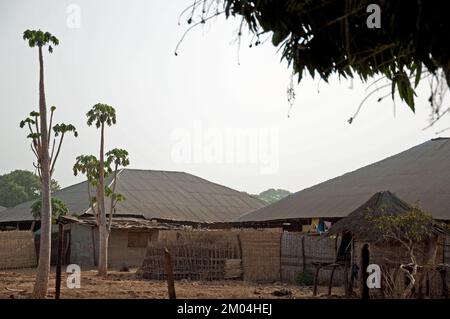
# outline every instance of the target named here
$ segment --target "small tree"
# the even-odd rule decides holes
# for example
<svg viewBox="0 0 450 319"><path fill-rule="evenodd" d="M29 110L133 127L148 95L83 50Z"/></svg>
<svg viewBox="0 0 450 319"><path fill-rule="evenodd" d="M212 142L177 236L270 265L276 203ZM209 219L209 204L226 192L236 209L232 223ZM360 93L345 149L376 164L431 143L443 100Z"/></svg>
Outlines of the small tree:
<svg viewBox="0 0 450 319"><path fill-rule="evenodd" d="M118 202L125 200L124 196L116 192L116 188L119 169L129 165L128 151L121 149L113 149L105 154L106 158L103 171L103 181L112 174L112 180L108 185L100 184L100 162L94 155L81 155L76 158L76 162L73 169L76 176L80 173L84 174L87 178L88 197L91 210L96 220L97 226L99 229L99 259L98 263L99 267L99 275L107 275L107 269L105 274L100 267L101 262L101 258L106 258L102 264L107 267L107 253L109 236L111 231L112 220ZM102 210L99 200L100 189L102 189L105 196L110 198L109 215L107 220L106 216L106 209ZM106 254L102 254L100 246L106 248ZM96 189L96 196L92 196L92 188ZM103 227L104 227L105 237L100 236ZM105 202L102 206L105 207Z"/></svg>
<svg viewBox="0 0 450 319"><path fill-rule="evenodd" d="M105 154L107 159L105 163L105 179L112 174L112 182L108 185L105 186L105 195L111 199L111 203L109 209L110 217L114 216L116 206L118 202L125 200L124 196L116 192L117 179L120 168L128 166L129 164L128 152L125 150L116 148L110 151ZM99 181L99 160L93 155L81 155L76 158L76 162L73 168L74 174L76 176L80 173L86 176L88 182L87 185L88 196L91 210L96 218L98 226L99 224L99 215L95 205L97 202L97 196L92 196L92 190L97 188ZM110 229L111 219L109 219L108 229Z"/></svg>
<svg viewBox="0 0 450 319"><path fill-rule="evenodd" d="M60 216L64 216L68 213L68 209L64 202L57 198L53 197L52 198L52 222L54 225ZM42 203L40 200L36 200L31 207L31 213L35 219L41 219Z"/></svg>
<svg viewBox="0 0 450 319"><path fill-rule="evenodd" d="M408 284L405 289L400 289L402 298L406 298L411 296L413 289L420 280L416 280L417 278L419 265L417 259L417 253L420 252L423 256L428 255L427 262L433 261L436 250L436 246L430 247L426 254L422 249L424 244L432 242L435 235L434 229L436 224L431 215L425 213L417 207L414 207L409 213L394 215L381 215L373 219L375 226L380 232L384 240L400 244L406 251L409 259L409 263L400 263L399 268L406 276L409 280Z"/></svg>
<svg viewBox="0 0 450 319"><path fill-rule="evenodd" d="M99 162L97 158L93 155L81 155L76 158L75 164L73 168L74 175L77 176L79 172L87 177L87 188L89 203L91 210L95 217L97 226L100 224L99 215L95 209L94 205L96 201L97 196L92 196L92 187L97 188L99 177Z"/></svg>

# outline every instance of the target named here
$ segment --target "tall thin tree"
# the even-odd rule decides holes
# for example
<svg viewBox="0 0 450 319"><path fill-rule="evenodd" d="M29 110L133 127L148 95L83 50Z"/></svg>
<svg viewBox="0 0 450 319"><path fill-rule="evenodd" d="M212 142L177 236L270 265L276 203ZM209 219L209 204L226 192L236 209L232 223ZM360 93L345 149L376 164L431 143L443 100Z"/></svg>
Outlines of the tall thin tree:
<svg viewBox="0 0 450 319"><path fill-rule="evenodd" d="M51 132L54 107L51 108L50 124L48 121L47 109L44 85L44 73L43 48L48 47L48 52L53 53L53 46L59 45L59 40L54 36L48 32L44 32L40 30L26 30L23 34L23 38L31 48L37 47L39 60L39 112L32 112L28 118L21 122L21 127L27 125L30 130L28 137L32 139L31 147L37 159L36 167L40 175L41 183L41 198L42 202L41 219L39 258L35 284L32 297L37 298L46 298L50 268L51 244L51 222L52 218L51 193L51 177L61 146L64 134L71 131L77 134L75 128L71 125L62 124L53 128L55 134L53 141L52 154L50 154ZM53 152L56 144L56 139L59 134L59 141L56 153Z"/></svg>
<svg viewBox="0 0 450 319"><path fill-rule="evenodd" d="M108 267L107 260L108 262L108 231L105 206L105 183L104 179L105 175L105 154L104 150L105 138L105 125L111 126L116 123L116 112L114 108L106 104L98 103L92 107L92 109L86 114L88 119L87 122L88 126L95 124L96 128L101 130L100 141L99 167L98 178L98 187L96 188L97 196L98 219L99 223L98 227L99 231L99 251L98 274L101 276L106 276Z"/></svg>

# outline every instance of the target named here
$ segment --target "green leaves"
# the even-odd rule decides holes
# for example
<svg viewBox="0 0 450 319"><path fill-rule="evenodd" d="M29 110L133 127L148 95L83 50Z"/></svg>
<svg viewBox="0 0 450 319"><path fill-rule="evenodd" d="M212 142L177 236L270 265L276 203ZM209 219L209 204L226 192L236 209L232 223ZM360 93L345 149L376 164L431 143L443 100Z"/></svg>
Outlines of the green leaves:
<svg viewBox="0 0 450 319"><path fill-rule="evenodd" d="M128 157L129 155L127 151L123 149L120 149L116 148L110 151L109 151L105 154L106 156L106 165L109 166L114 163L116 166L120 166L124 167L128 166L130 162Z"/></svg>
<svg viewBox="0 0 450 319"><path fill-rule="evenodd" d="M409 213L394 215L388 214L382 215L372 219L376 228L381 231L382 235L387 238L393 239L393 238L405 241L420 242L426 239L433 234L433 229L434 221L432 216L425 213L417 207L414 207Z"/></svg>
<svg viewBox="0 0 450 319"><path fill-rule="evenodd" d="M57 219L61 216L65 216L69 211L65 203L59 199L54 197L53 196L51 200L52 204L52 223L55 223ZM32 204L31 208L31 212L32 216L36 219L40 219L41 214L41 210L42 204L41 200L37 200Z"/></svg>
<svg viewBox="0 0 450 319"><path fill-rule="evenodd" d="M393 81L397 84L398 90L399 95L401 99L405 101L414 113L415 111L414 98L415 94L414 90L411 85L408 75L404 72L402 71L395 77Z"/></svg>
<svg viewBox="0 0 450 319"><path fill-rule="evenodd" d="M76 159L73 169L74 175L76 176L80 173L85 174L88 180L93 186L97 186L99 178L99 166L100 162L95 155L79 155ZM116 168L121 167L127 167L130 163L127 150L115 148L105 154L106 159L104 168L105 172L105 177L110 176ZM116 166L113 169L112 165Z"/></svg>
<svg viewBox="0 0 450 319"><path fill-rule="evenodd" d="M405 10L400 1L383 1L381 17L383 27L378 29L368 28L366 22L368 17L367 8L374 1L368 0L355 1L267 0L200 0L193 3L190 17L199 16L203 19L207 19L209 15L201 10L205 7L217 8L217 12L224 11L226 18L238 16L244 22L249 31L253 33L255 40L254 45L259 44L261 35L272 33L272 43L282 51L282 57L300 81L307 71L313 77L318 74L325 82L333 73L346 78L358 77L364 82L378 75L385 76L392 82L392 99L397 90L401 99L414 111L415 107L415 94L414 89L418 87L423 75L423 66L430 73L434 75L438 69L443 69L448 75L450 50L446 45L450 31L450 20L447 13L439 4L432 1L414 1L409 4L409 10ZM446 83L450 86L450 75L446 76ZM238 34L242 34L241 26Z"/></svg>
<svg viewBox="0 0 450 319"><path fill-rule="evenodd" d="M116 124L116 113L115 109L111 106L104 104L99 103L94 105L90 111L86 115L88 119L87 122L88 126L95 124L96 127L99 128L103 125L106 124L109 126Z"/></svg>
<svg viewBox="0 0 450 319"><path fill-rule="evenodd" d="M272 36L272 43L274 46L278 46L284 40L289 36L290 32L287 30L278 30L274 32Z"/></svg>
<svg viewBox="0 0 450 319"><path fill-rule="evenodd" d="M96 185L98 181L99 175L99 160L93 155L81 155L76 158L76 161L73 167L73 172L76 177L80 173L84 174L92 185Z"/></svg>
<svg viewBox="0 0 450 319"><path fill-rule="evenodd" d="M21 203L39 198L41 191L40 184L41 184L39 176L30 171L22 170L15 170L11 172L0 176L0 206L13 207ZM59 190L59 184L53 179L51 183L52 192Z"/></svg>
<svg viewBox="0 0 450 319"><path fill-rule="evenodd" d="M113 191L110 187L106 186L105 189L105 195L113 200L115 203L125 201L126 199L126 197L121 194L113 192Z"/></svg>
<svg viewBox="0 0 450 319"><path fill-rule="evenodd" d="M58 46L59 44L59 40L49 32L44 32L40 30L26 30L23 34L23 40L28 41L28 45L31 47L36 47L34 46L43 47L47 45L48 45L48 49L51 54L53 51L53 46Z"/></svg>
<svg viewBox="0 0 450 319"><path fill-rule="evenodd" d="M75 127L71 124L60 123L62 124L58 124L53 127L53 130L55 134L55 137L59 136L60 134L63 135L69 132L72 132L75 137L78 137L78 133Z"/></svg>
<svg viewBox="0 0 450 319"><path fill-rule="evenodd" d="M36 123L33 119L27 118L26 119L21 121L19 125L21 127L19 128L23 128L26 124L34 125Z"/></svg>

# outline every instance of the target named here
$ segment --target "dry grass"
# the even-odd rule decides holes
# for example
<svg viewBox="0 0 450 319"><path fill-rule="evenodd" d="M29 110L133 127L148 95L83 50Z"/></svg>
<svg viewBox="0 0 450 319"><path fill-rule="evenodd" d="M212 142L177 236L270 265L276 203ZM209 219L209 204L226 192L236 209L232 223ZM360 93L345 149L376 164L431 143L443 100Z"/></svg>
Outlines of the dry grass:
<svg viewBox="0 0 450 319"><path fill-rule="evenodd" d="M95 271L82 271L81 289L69 289L65 286L67 275L63 273L61 292L61 298L167 298L167 286L165 281L145 280L137 278L134 270L127 272L111 271L106 280L97 276ZM302 287L280 283L266 284L261 284L238 281L226 281L214 282L181 280L175 283L177 297L190 299L201 298L229 298L233 299L248 298L312 298L312 287ZM0 298L28 298L32 290L34 279L34 269L0 272ZM271 293L281 289L288 289L293 295L280 297L276 297ZM53 271L50 281L49 298L53 298L55 281ZM339 287L333 289L333 298L340 298L344 291ZM327 287L320 287L318 298L327 298Z"/></svg>

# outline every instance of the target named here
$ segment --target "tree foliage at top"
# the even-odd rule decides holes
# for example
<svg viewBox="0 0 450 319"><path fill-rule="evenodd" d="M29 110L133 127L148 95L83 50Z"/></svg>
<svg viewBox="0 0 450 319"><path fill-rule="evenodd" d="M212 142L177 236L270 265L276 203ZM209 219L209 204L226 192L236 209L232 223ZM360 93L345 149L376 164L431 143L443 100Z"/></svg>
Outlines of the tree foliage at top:
<svg viewBox="0 0 450 319"><path fill-rule="evenodd" d="M94 124L98 128L99 128L106 123L109 126L116 124L116 113L115 109L111 106L106 104L98 103L92 107L86 115L88 119L87 123L89 127Z"/></svg>
<svg viewBox="0 0 450 319"><path fill-rule="evenodd" d="M47 45L48 45L48 51L53 54L53 47L59 45L59 40L55 36L48 32L46 32L39 30L29 30L29 29L23 32L23 39L28 42L29 47L33 48L37 46L41 48Z"/></svg>
<svg viewBox="0 0 450 319"><path fill-rule="evenodd" d="M234 16L241 20L238 36L246 26L255 37L250 46L258 45L265 40L263 35L271 35L272 44L278 47L282 53L282 59L286 61L300 82L306 71L313 77L317 75L326 82L333 73L346 78L359 77L364 81L377 76L390 80L391 93L393 98L396 91L414 112L415 88L426 75L436 76L439 81L450 85L450 44L447 37L450 32L450 19L442 1L400 0L364 0L358 1L344 0L197 0L181 14L187 16L187 21L193 27L221 14L227 17ZM366 23L371 14L367 9L370 4L378 4L381 10L381 28L369 28ZM430 101L435 117L440 116L440 105L435 105L433 87Z"/></svg>
<svg viewBox="0 0 450 319"><path fill-rule="evenodd" d="M23 202L39 198L41 191L40 180L38 176L32 172L24 170L15 170L11 172L0 176L0 206L13 207ZM54 192L60 189L59 185L56 180L51 180L52 192Z"/></svg>

